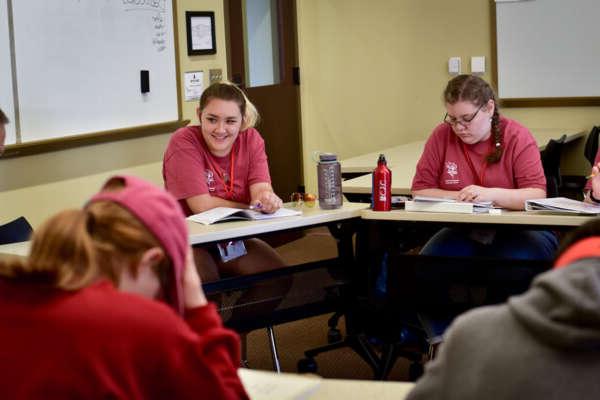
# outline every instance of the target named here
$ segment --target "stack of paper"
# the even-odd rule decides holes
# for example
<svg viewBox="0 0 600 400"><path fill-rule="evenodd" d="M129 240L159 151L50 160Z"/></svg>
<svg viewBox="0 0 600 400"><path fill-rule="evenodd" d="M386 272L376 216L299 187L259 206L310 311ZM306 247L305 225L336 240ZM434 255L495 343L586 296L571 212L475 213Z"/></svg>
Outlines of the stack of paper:
<svg viewBox="0 0 600 400"><path fill-rule="evenodd" d="M405 201L405 209L408 211L435 212L472 213L488 213L493 207L493 202L463 202L445 198L419 196L415 196L412 201Z"/></svg>
<svg viewBox="0 0 600 400"><path fill-rule="evenodd" d="M526 200L525 205L525 211L537 210L541 210L559 213L571 213L593 215L600 214L600 206L562 197L558 197L554 198L549 198Z"/></svg>

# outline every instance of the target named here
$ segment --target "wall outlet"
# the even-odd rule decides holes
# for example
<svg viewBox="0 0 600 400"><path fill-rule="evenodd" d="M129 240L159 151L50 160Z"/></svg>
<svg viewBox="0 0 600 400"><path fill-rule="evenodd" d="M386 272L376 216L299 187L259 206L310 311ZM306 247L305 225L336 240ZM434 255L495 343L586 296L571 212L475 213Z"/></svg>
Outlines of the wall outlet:
<svg viewBox="0 0 600 400"><path fill-rule="evenodd" d="M448 63L448 71L450 75L457 75L461 73L461 58L459 57L450 57Z"/></svg>
<svg viewBox="0 0 600 400"><path fill-rule="evenodd" d="M209 69L209 84L212 84L216 82L222 81L222 69Z"/></svg>
<svg viewBox="0 0 600 400"><path fill-rule="evenodd" d="M481 74L485 73L485 57L483 56L475 56L471 57L471 73L476 74Z"/></svg>

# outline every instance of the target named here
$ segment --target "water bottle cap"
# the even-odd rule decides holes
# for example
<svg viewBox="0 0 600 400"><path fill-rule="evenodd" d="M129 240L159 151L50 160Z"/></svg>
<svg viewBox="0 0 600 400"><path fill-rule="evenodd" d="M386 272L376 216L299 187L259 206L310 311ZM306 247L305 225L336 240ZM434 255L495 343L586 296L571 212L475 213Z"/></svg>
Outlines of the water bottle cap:
<svg viewBox="0 0 600 400"><path fill-rule="evenodd" d="M328 162L337 161L337 155L332 153L321 153L320 152L319 157L320 162Z"/></svg>
<svg viewBox="0 0 600 400"><path fill-rule="evenodd" d="M385 163L386 163L386 159L384 155L385 154L380 154L378 159L378 163L382 162Z"/></svg>

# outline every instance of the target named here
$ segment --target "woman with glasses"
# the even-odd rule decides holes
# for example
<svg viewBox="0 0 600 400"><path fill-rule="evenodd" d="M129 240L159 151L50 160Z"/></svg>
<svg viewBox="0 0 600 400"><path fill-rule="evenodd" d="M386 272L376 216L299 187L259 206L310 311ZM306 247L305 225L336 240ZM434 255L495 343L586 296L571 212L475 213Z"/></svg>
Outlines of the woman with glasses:
<svg viewBox="0 0 600 400"><path fill-rule="evenodd" d="M443 123L436 127L427 142L423 153L418 163L412 185L412 195L441 197L470 202L491 202L498 207L514 210L524 210L525 199L546 198L546 181L537 144L529 130L518 122L500 115L494 91L483 79L470 75L460 75L449 81L443 95L446 111ZM475 256L520 259L552 259L558 241L552 232L525 230L490 230L455 228L443 228L434 235L422 249L421 254L451 256Z"/></svg>

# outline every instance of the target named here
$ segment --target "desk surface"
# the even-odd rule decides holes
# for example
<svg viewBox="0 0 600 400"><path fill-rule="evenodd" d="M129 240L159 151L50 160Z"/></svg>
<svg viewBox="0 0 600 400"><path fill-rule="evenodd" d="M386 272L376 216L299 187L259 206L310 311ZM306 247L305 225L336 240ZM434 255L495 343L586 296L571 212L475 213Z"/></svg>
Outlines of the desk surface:
<svg viewBox="0 0 600 400"><path fill-rule="evenodd" d="M290 399L309 399L313 400L346 399L353 399L402 400L414 386L414 383L406 382L373 381L359 380L324 379L314 375L304 375L285 373L279 374L272 372L245 369L241 368L238 373L251 400Z"/></svg>
<svg viewBox="0 0 600 400"><path fill-rule="evenodd" d="M589 220L597 217L592 215L588 216L578 215L556 214L540 211L508 211L502 210L501 214L473 213L475 214L449 213L421 212L410 212L403 210L395 210L388 212L378 212L370 210L365 210L361 212L361 217L366 220L400 221L459 223L482 224L537 225L547 227L575 227L584 223Z"/></svg>
<svg viewBox="0 0 600 400"><path fill-rule="evenodd" d="M232 221L208 225L204 225L188 221L190 242L192 245L239 238L288 229L305 227L360 217L360 211L368 208L368 204L344 202L342 208L331 210L321 210L317 204L313 207L301 207L303 214L299 216L288 217L257 221Z"/></svg>
<svg viewBox="0 0 600 400"><path fill-rule="evenodd" d="M425 140L421 140L366 154L341 161L342 173L369 173L374 169L379 154L385 154L389 166L392 171L392 194L397 195L405 195L410 194L410 189L415 172L416 166L421 155L425 144ZM538 129L532 133L538 143L540 150L543 150L550 139L556 139L565 133L567 136L565 143L571 142L584 136L585 132L570 129ZM371 194L371 175L365 175L352 179L343 182L343 193Z"/></svg>
<svg viewBox="0 0 600 400"><path fill-rule="evenodd" d="M10 255L26 257L29 253L30 241L22 242L8 244L0 245L0 256L6 255Z"/></svg>
<svg viewBox="0 0 600 400"><path fill-rule="evenodd" d="M319 208L318 204L313 207L301 207L303 215L258 221L233 221L205 226L201 224L188 221L189 239L192 245L232 239L289 229L305 227L360 217L360 211L368 208L368 204L344 202L342 208L331 210L323 210ZM4 245L0 245L0 254L27 256L29 252L29 241Z"/></svg>

